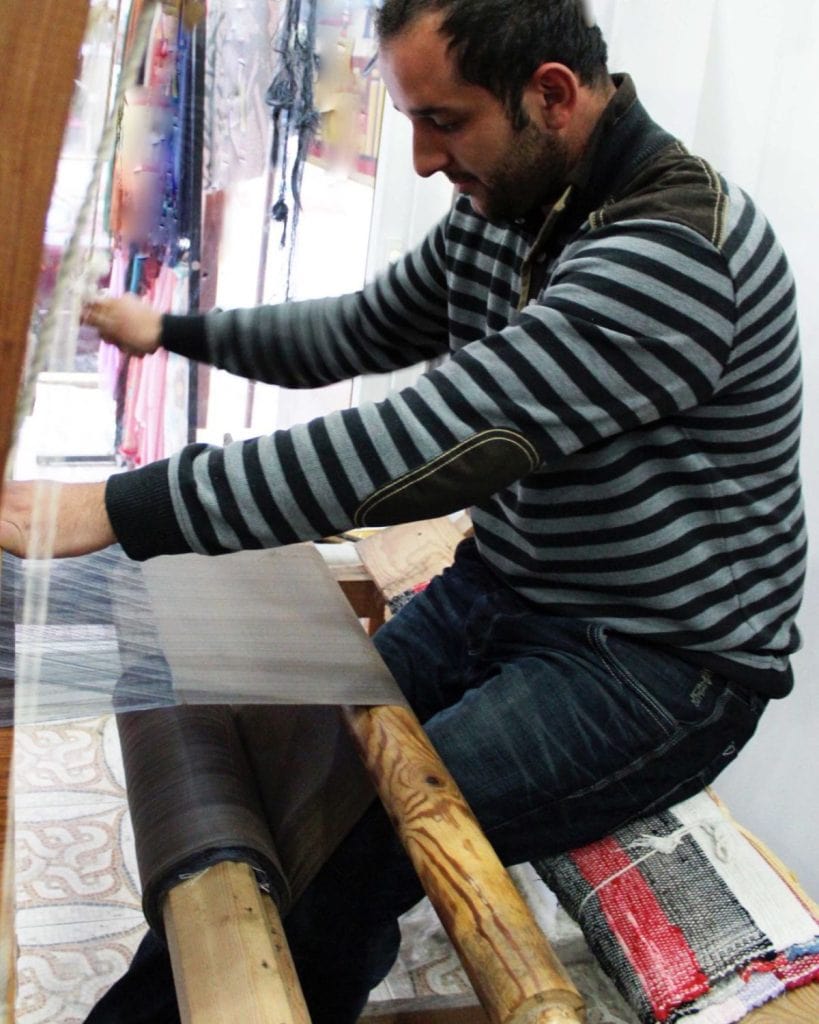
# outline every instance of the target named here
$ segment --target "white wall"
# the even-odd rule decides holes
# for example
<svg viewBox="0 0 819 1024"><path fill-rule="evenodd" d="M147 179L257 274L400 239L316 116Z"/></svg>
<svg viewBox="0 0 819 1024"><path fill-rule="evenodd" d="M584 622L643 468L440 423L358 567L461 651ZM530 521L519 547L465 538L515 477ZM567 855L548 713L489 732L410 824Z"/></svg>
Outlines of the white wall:
<svg viewBox="0 0 819 1024"><path fill-rule="evenodd" d="M805 378L805 415L802 462L810 533L819 536L819 469L815 455L819 447L819 354L815 340L819 331L819 291L817 287L819 223L819 137L816 108L819 93L819 2L812 0L596 0L593 6L610 47L612 70L628 70L634 77L642 100L653 116L755 197L771 220L790 257L799 290ZM819 776L819 637L815 628L819 594L819 559L814 548L810 553L808 582L800 621L805 647L793 660L798 684L789 699L771 704L756 737L716 785L740 821L769 843L794 871L811 894L819 898L819 819L816 786Z"/></svg>

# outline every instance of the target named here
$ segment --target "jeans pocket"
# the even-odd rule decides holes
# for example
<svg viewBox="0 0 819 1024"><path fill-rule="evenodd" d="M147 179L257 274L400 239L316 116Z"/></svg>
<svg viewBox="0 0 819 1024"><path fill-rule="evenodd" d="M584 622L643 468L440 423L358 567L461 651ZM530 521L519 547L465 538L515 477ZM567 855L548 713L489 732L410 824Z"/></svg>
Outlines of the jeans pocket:
<svg viewBox="0 0 819 1024"><path fill-rule="evenodd" d="M729 685L725 679L710 669L695 665L661 649L635 641L598 623L589 623L587 638L608 670L630 693L668 734L703 723L713 714Z"/></svg>

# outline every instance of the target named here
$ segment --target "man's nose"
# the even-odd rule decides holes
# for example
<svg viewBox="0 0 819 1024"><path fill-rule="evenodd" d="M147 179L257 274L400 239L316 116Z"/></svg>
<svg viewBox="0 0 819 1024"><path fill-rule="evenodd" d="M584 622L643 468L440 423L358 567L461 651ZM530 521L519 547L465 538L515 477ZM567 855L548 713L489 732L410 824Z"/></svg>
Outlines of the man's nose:
<svg viewBox="0 0 819 1024"><path fill-rule="evenodd" d="M434 138L433 133L422 127L416 125L413 130L413 161L415 172L420 176L425 178L445 169L449 162L449 154L439 141Z"/></svg>

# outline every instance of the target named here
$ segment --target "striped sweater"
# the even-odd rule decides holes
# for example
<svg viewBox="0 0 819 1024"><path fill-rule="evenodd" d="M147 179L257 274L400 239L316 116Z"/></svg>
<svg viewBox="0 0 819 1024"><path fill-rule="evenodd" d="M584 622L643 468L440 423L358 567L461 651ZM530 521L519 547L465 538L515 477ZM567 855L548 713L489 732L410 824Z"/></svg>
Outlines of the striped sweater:
<svg viewBox="0 0 819 1024"><path fill-rule="evenodd" d="M510 587L548 612L604 622L617 631L661 645L777 697L791 688L787 657L799 644L794 621L802 592L806 544L798 468L801 383L794 285L785 257L766 220L750 200L651 121L624 77L563 197L544 221L489 225L463 196L420 246L361 292L337 298L163 320L163 344L170 349L251 378L296 388L318 386L363 373L386 371L447 355L411 387L375 402L221 449L193 444L168 460L111 478L105 498L117 536L134 559L189 550L211 554L317 538L357 525L382 525L436 516L469 506L482 558Z"/></svg>

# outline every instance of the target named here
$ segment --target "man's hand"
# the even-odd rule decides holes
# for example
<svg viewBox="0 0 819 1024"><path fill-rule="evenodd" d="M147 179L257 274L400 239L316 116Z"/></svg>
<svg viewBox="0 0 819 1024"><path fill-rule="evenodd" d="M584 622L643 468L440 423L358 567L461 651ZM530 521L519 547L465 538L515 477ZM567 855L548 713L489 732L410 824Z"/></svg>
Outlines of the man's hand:
<svg viewBox="0 0 819 1024"><path fill-rule="evenodd" d="M102 339L115 345L127 354L141 356L153 353L159 348L162 314L133 295L129 293L117 298L101 298L85 304L81 316L81 322L97 329Z"/></svg>
<svg viewBox="0 0 819 1024"><path fill-rule="evenodd" d="M105 482L64 484L47 481L5 483L0 506L0 548L20 557L39 558L78 556L115 544L116 540L105 506Z"/></svg>

